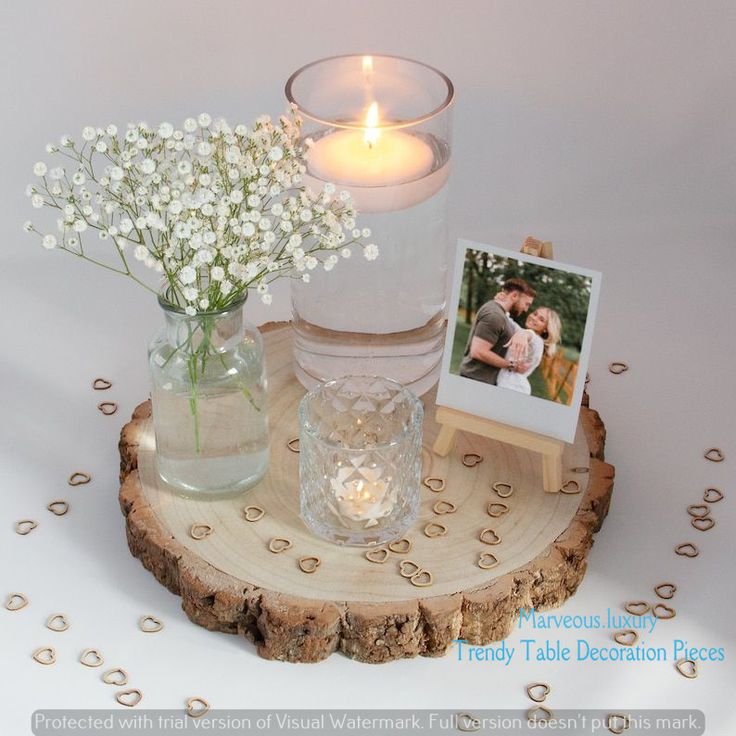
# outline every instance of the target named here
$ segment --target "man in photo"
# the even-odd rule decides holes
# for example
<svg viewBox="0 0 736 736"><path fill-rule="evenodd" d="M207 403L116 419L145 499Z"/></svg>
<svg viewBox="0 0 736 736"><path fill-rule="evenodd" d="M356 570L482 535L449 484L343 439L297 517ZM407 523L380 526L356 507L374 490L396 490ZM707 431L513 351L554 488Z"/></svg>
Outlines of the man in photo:
<svg viewBox="0 0 736 736"><path fill-rule="evenodd" d="M504 369L524 373L529 366L519 360L526 350L526 344L513 345L509 351L509 357L504 357L512 340L514 333L510 315L520 315L525 313L532 304L536 292L527 282L519 278L510 278L504 284L503 288L492 299L481 306L477 313L470 332L459 371L461 376L493 385L497 384L499 370Z"/></svg>

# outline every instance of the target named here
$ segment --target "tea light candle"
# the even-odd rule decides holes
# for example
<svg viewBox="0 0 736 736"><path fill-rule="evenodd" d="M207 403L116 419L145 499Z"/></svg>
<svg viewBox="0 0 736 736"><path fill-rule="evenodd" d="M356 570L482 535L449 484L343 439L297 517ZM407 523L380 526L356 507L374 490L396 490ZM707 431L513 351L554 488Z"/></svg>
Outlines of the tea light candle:
<svg viewBox="0 0 736 736"><path fill-rule="evenodd" d="M377 470L364 467L357 470L361 477L346 480L351 476L355 476L357 468L349 467L341 467L338 471L337 477L330 480L340 514L354 521L366 521L376 523L378 519L388 515L393 509L394 503L389 494L391 477L381 478Z"/></svg>

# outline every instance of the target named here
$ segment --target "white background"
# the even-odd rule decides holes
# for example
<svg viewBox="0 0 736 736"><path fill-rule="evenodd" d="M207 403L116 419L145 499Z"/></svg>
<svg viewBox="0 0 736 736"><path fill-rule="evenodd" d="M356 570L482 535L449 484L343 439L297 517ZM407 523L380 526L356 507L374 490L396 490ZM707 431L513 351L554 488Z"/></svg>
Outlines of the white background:
<svg viewBox="0 0 736 736"><path fill-rule="evenodd" d="M99 647L110 665L125 666L149 707L180 708L191 695L202 695L216 707L528 707L523 686L539 678L552 683L551 707L696 707L706 711L710 734L725 736L734 730L734 466L736 462L734 381L735 179L736 6L731 2L627 1L609 2L345 2L43 1L5 1L0 24L3 165L1 181L2 293L0 591L23 590L33 604L20 614L0 609L2 733L28 734L29 715L37 707L113 707L113 689L75 661L81 648ZM585 582L562 611L592 615L632 598L652 598L651 585L669 579L678 583L677 616L646 640L669 647L676 636L699 646L726 646L726 663L703 664L699 680L684 680L667 664L474 664L457 662L454 654L369 667L337 655L316 666L261 661L246 641L190 625L172 596L127 551L117 499L117 435L121 422L148 392L144 347L160 319L154 302L134 285L56 252L46 253L19 226L34 213L22 193L46 142L91 123L178 120L204 110L246 123L261 112L281 112L283 82L294 68L320 56L357 51L386 52L415 57L444 70L457 85L451 234L515 249L529 233L554 242L558 259L605 273L591 366L591 394L608 427L607 456L618 468L611 514L596 541ZM713 509L718 525L705 535L691 529L685 511L709 484L723 487L727 498ZM109 396L121 405L114 419L99 415L89 381L100 374L116 382ZM46 669L30 660L32 649L49 642L59 649L59 663ZM139 633L135 621L145 612L163 617L167 628L157 636ZM73 628L59 635L42 628L47 614L67 612ZM674 556L672 546L687 539L699 542L703 553L694 561ZM43 507L53 498L68 498L73 511L65 518L52 517ZM30 515L42 525L26 538L12 533L13 522ZM95 482L71 490L65 480L74 469L90 470ZM704 447L721 445L729 458L718 466L701 458ZM605 368L612 359L630 362L629 373L614 377ZM267 315L287 317L285 297ZM592 631L591 643L607 644L608 632ZM257 308L251 317L266 320L266 309ZM561 633L571 643L579 633Z"/></svg>

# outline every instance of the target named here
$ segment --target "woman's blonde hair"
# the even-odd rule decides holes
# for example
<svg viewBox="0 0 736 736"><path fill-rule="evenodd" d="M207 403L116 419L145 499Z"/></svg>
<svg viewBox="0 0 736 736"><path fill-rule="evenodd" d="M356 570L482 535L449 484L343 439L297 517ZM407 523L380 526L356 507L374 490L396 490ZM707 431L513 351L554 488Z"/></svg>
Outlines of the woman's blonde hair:
<svg viewBox="0 0 736 736"><path fill-rule="evenodd" d="M561 338L561 320L557 312L548 307L539 307L540 311L544 311L546 315L547 324L545 332L543 336L544 341L545 353L550 357L554 356Z"/></svg>

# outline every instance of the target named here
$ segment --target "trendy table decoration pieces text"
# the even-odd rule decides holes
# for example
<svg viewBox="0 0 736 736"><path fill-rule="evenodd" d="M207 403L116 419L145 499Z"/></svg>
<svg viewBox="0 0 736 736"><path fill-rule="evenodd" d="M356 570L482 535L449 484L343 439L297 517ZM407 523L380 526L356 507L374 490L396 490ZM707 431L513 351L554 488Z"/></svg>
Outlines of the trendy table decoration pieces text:
<svg viewBox="0 0 736 736"><path fill-rule="evenodd" d="M162 477L177 488L194 494L242 491L258 482L266 471L268 455L264 365L260 335L242 316L247 291L255 289L264 303L271 304L270 283L284 275L309 283L312 271L330 271L359 245L367 261L379 255L375 243L364 244L371 231L356 229L356 214L349 191L338 191L328 182L317 192L302 185L305 153L300 136L301 118L293 111L275 121L260 116L252 127L230 125L207 114L185 120L181 130L166 121L154 129L143 123L129 125L124 132L112 124L104 128L84 127L80 142L66 135L45 149L59 164L36 163L32 170L39 180L26 188L33 207L54 209L58 219L52 232L27 221L23 229L39 235L44 248L62 250L132 280L157 295L166 315L167 327L156 336L150 350L153 385L153 413ZM151 284L141 265L156 274Z"/></svg>

